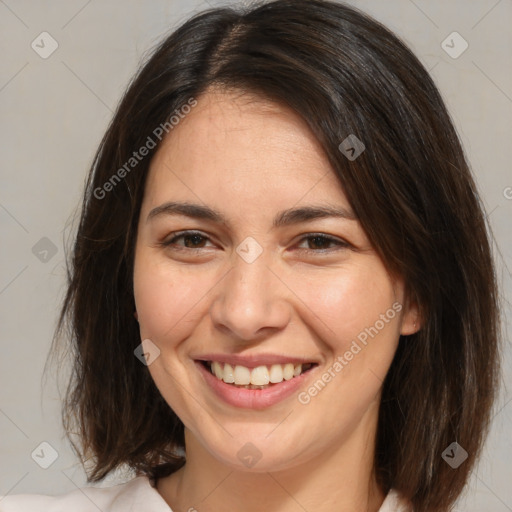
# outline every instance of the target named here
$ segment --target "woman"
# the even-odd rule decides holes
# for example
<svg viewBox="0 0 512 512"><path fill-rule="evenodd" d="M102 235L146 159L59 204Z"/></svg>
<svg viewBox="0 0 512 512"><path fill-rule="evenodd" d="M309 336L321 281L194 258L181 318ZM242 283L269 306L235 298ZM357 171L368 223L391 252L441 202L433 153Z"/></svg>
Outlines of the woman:
<svg viewBox="0 0 512 512"><path fill-rule="evenodd" d="M216 511L220 510L448 512L463 489L483 443L496 390L498 367L498 312L494 272L482 208L465 157L439 93L422 65L394 35L364 14L340 4L315 0L277 0L242 14L230 9L214 9L191 18L160 45L129 87L100 146L87 184L60 327L69 326L74 346L74 376L68 391L64 417L67 432L78 431L82 440L76 449L83 461L93 460L88 481L97 482L122 465L132 468L137 478L113 488L77 491L61 497L15 496L0 500L0 511L69 510Z"/></svg>

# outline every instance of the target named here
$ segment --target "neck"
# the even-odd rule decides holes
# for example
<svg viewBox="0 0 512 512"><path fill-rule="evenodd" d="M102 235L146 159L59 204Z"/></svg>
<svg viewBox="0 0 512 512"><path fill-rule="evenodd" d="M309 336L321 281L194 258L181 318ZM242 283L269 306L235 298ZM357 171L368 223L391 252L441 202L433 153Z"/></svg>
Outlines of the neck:
<svg viewBox="0 0 512 512"><path fill-rule="evenodd" d="M355 510L367 512L378 512L385 496L376 481L373 469L375 431L360 430L342 444L326 453L320 453L306 462L280 471L268 472L243 471L226 465L211 456L186 428L187 463L178 471L158 481L157 490L174 511L186 511L217 512L221 510L252 512L267 510L274 512L295 512L307 510L318 512L351 512Z"/></svg>

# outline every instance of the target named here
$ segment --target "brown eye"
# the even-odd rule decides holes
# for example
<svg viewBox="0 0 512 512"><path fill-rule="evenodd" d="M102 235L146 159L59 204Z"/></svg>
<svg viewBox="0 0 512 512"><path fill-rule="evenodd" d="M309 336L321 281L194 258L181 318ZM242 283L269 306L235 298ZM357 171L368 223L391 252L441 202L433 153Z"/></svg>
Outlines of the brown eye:
<svg viewBox="0 0 512 512"><path fill-rule="evenodd" d="M328 247L332 242L332 241L324 237L318 236L313 236L315 237L310 237L308 238L309 244L309 248L312 249L324 249Z"/></svg>
<svg viewBox="0 0 512 512"><path fill-rule="evenodd" d="M183 232L177 234L170 239L162 243L163 246L170 247L174 247L180 249L198 249L203 248L209 239L201 234L196 232ZM181 239L182 243L179 242Z"/></svg>
<svg viewBox="0 0 512 512"><path fill-rule="evenodd" d="M338 250L344 248L346 248L350 245L342 240L338 239L328 236L320 234L315 234L306 236L302 239L300 245L305 242L308 246L300 248L307 251L320 252L325 252L334 250Z"/></svg>
<svg viewBox="0 0 512 512"><path fill-rule="evenodd" d="M206 239L200 235L194 234L192 235L182 235L181 237L184 241L184 245L189 248L192 248L203 247Z"/></svg>

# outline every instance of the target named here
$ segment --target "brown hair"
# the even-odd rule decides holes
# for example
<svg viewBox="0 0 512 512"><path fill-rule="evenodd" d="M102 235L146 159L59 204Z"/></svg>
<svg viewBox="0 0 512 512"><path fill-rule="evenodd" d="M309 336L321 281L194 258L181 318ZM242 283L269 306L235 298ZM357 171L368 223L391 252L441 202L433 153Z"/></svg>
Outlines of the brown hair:
<svg viewBox="0 0 512 512"><path fill-rule="evenodd" d="M375 472L384 491L394 488L411 501L417 512L446 512L464 488L485 439L497 386L499 317L495 276L483 209L463 151L442 100L431 78L411 51L385 27L354 9L334 2L315 0L279 0L242 12L227 8L205 11L188 20L161 43L130 84L97 151L86 186L81 217L69 269L69 284L55 339L68 327L72 341L73 369L62 414L66 431L78 433L81 448L70 442L83 460L93 456L94 465L88 481L97 482L123 463L152 478L167 475L183 465L183 425L161 396L145 366L133 354L141 341L136 320L132 277L137 225L150 156L128 169L125 163L163 126L170 132L169 115L214 86L252 92L289 106L305 119L323 147L360 223L389 270L403 277L409 300L418 303L423 324L419 333L401 338L395 357L384 383L376 443ZM440 455L455 440L468 452L468 460L453 470ZM367 147L356 160L348 160L337 146L352 133Z"/></svg>

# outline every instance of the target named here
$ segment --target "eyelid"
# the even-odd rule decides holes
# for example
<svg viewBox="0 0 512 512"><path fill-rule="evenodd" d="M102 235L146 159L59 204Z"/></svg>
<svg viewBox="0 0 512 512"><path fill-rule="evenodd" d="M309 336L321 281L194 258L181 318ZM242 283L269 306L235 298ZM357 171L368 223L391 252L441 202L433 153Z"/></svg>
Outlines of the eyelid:
<svg viewBox="0 0 512 512"><path fill-rule="evenodd" d="M185 230L181 231L177 231L172 233L166 237L163 241L158 244L165 247L170 247L176 239L187 236L192 236L196 235L201 237L212 243L211 236L200 231L196 230ZM193 248L189 248L184 246L175 246L181 249L187 250L191 250L206 249L203 247Z"/></svg>
<svg viewBox="0 0 512 512"><path fill-rule="evenodd" d="M343 239L321 232L308 232L300 234L297 242L293 244L293 248L310 239L317 238L321 238L331 243L337 245L335 247L319 249L299 248L298 250L300 251L319 254L331 252L352 247L350 243ZM178 239L187 236L192 236L196 235L204 239L208 242L213 243L210 235L198 230L184 230L171 233L168 237L159 244L164 247L170 247L174 245L175 250L195 251L209 248L207 247L187 247L173 244Z"/></svg>
<svg viewBox="0 0 512 512"><path fill-rule="evenodd" d="M305 233L301 235L296 245L303 242L313 238L321 238L326 240L332 243L338 246L334 248L320 249L299 249L307 252L324 253L333 251L352 247L352 245L344 239L340 238L320 232L315 232L311 233Z"/></svg>

